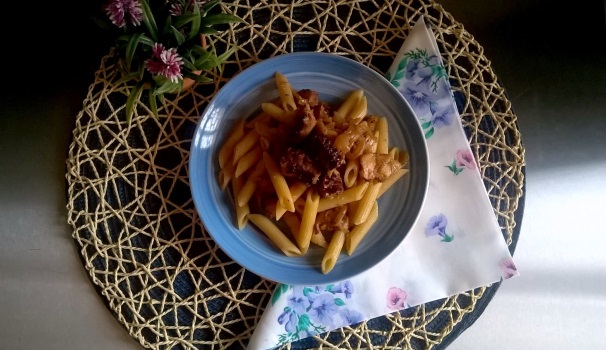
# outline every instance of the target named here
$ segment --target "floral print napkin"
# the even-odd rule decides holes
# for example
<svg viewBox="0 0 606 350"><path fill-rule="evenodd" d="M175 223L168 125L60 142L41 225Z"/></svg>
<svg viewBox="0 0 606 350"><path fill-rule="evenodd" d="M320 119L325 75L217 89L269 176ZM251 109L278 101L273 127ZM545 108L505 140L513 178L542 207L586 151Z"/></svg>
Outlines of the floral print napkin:
<svg viewBox="0 0 606 350"><path fill-rule="evenodd" d="M413 109L424 131L430 158L430 182L425 206L413 230L397 250L377 266L358 276L335 284L315 286L278 285L249 342L248 349L271 349L284 344L391 313L406 308L450 296L519 275L500 229L462 126L434 35L421 17L412 29L385 76L405 97Z"/></svg>

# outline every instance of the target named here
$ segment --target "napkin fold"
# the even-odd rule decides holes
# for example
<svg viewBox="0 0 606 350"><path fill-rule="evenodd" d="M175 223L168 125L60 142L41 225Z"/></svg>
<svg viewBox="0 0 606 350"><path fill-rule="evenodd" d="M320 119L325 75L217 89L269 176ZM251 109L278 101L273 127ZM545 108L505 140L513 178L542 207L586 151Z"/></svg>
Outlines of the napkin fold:
<svg viewBox="0 0 606 350"><path fill-rule="evenodd" d="M287 343L381 316L410 307L447 297L519 275L517 269L503 237L472 152L464 132L434 35L421 16L410 32L385 76L403 95L412 107L424 131L430 157L430 181L425 205L415 226L401 245L387 258L371 269L350 279L333 284L316 286L278 285L249 342L248 349L271 349Z"/></svg>

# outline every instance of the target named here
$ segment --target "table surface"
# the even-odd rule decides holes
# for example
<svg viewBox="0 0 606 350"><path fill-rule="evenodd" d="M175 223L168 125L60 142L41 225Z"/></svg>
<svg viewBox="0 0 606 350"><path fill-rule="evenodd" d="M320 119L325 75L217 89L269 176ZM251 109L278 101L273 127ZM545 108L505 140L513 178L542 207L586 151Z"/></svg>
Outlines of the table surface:
<svg viewBox="0 0 606 350"><path fill-rule="evenodd" d="M508 92L517 115L526 149L527 173L525 213L515 258L522 275L504 284L478 321L448 347L455 349L495 348L496 343L512 349L533 347L539 349L598 348L606 345L606 340L600 336L606 312L606 257L602 253L606 238L602 228L595 225L606 195L604 172L606 168L606 121L603 110L606 94L603 47L593 43L588 33L606 34L604 23L604 3L595 0L580 10L554 7L547 1L508 2L500 5L445 0L440 2L481 44ZM112 316L93 287L82 265L67 222L65 162L74 121L99 63L109 44L85 16L74 18L68 14L72 4L33 3L39 9L29 21L49 30L44 35L25 42L21 36L9 36L7 45L17 58L0 95L3 113L0 119L0 237L3 243L0 248L0 348L31 349L137 349L141 347ZM74 44L74 28L89 35L89 39ZM93 2L78 8L84 15L95 11ZM563 40L573 40L562 49Z"/></svg>

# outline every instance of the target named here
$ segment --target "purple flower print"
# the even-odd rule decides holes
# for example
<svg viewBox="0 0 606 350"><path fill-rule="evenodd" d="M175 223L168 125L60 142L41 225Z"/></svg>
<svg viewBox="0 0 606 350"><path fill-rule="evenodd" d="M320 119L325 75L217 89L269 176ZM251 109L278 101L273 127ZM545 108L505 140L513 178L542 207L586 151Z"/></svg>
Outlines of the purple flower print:
<svg viewBox="0 0 606 350"><path fill-rule="evenodd" d="M335 315L338 311L338 306L335 302L334 297L329 293L324 293L315 298L311 306L309 313L310 318L313 322L325 325L331 327L333 324Z"/></svg>
<svg viewBox="0 0 606 350"><path fill-rule="evenodd" d="M291 286L283 284L278 285L272 297L272 306L276 304L284 296L286 304L282 312L277 319L277 323L284 327L285 332L278 335L278 341L280 345L325 332L335 328L361 322L364 318L362 313L347 308L344 299L350 299L354 292L354 286L351 281L347 280L337 283L324 286Z"/></svg>
<svg viewBox="0 0 606 350"><path fill-rule="evenodd" d="M442 214L432 217L427 224L425 231L427 237L438 235L443 235L448 222L447 218Z"/></svg>
<svg viewBox="0 0 606 350"><path fill-rule="evenodd" d="M462 172L465 168L470 169L476 169L476 164L472 152L466 149L462 149L457 151L454 159L451 165L444 166L451 170L455 175L457 175Z"/></svg>
<svg viewBox="0 0 606 350"><path fill-rule="evenodd" d="M515 265L512 258L506 258L501 261L499 265L502 271L502 274L504 279L508 279L518 275L517 267Z"/></svg>
<svg viewBox="0 0 606 350"><path fill-rule="evenodd" d="M391 287L387 293L387 307L391 309L398 310L404 309L406 306L407 293L403 290L399 288L395 287Z"/></svg>
<svg viewBox="0 0 606 350"><path fill-rule="evenodd" d="M418 66L419 62L414 60L409 60L406 66L405 72L406 71L405 75L406 79L412 80L413 79L418 68Z"/></svg>
<svg viewBox="0 0 606 350"><path fill-rule="evenodd" d="M334 293L344 293L346 298L350 300L352 293L353 295L354 289L353 284L348 280L341 282L331 287L330 291Z"/></svg>
<svg viewBox="0 0 606 350"><path fill-rule="evenodd" d="M363 316L360 312L353 310L350 309L340 310L339 315L341 316L342 322L342 326L346 326L355 324L363 321Z"/></svg>
<svg viewBox="0 0 606 350"><path fill-rule="evenodd" d="M450 242L454 239L454 235L448 235L446 232L446 227L448 223L447 218L443 214L439 214L439 215L431 217L426 226L425 231L426 237L439 236L443 238L442 241L445 242Z"/></svg>
<svg viewBox="0 0 606 350"><path fill-rule="evenodd" d="M293 294L290 295L287 299L287 303L288 307L298 314L302 314L306 312L307 309L310 305L310 300L305 296L300 288L294 288Z"/></svg>
<svg viewBox="0 0 606 350"><path fill-rule="evenodd" d="M442 105L438 105L437 103L430 104L430 108L432 115L432 122L433 126L438 128L450 125L453 121L454 117L453 109L451 104Z"/></svg>
<svg viewBox="0 0 606 350"><path fill-rule="evenodd" d="M288 310L284 311L278 318L278 322L281 326L285 324L285 330L290 333L294 333L298 324L298 318L296 313L291 310L286 309Z"/></svg>
<svg viewBox="0 0 606 350"><path fill-rule="evenodd" d="M418 118L422 118L425 116L430 114L430 110L431 94L425 85L420 85L412 81L407 81L402 88L401 92L410 104Z"/></svg>

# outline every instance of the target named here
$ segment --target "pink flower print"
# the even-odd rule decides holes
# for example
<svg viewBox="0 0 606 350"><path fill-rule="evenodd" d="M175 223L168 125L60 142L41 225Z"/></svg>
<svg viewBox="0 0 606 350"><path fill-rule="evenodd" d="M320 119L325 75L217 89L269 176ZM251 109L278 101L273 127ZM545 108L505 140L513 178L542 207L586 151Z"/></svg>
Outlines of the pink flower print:
<svg viewBox="0 0 606 350"><path fill-rule="evenodd" d="M399 288L395 287L391 287L387 293L387 307L391 309L398 310L404 309L406 306L407 293L403 290Z"/></svg>
<svg viewBox="0 0 606 350"><path fill-rule="evenodd" d="M456 154L456 166L459 167L464 167L470 169L475 169L476 165L475 160L471 151L464 149L466 150L458 150Z"/></svg>
<svg viewBox="0 0 606 350"><path fill-rule="evenodd" d="M504 258L499 264L500 267L502 271L502 274L504 279L508 279L518 275L517 267L515 265L512 258Z"/></svg>
<svg viewBox="0 0 606 350"><path fill-rule="evenodd" d="M449 169L456 175L462 172L465 168L470 169L476 169L476 164L473 155L468 149L463 149L456 152L455 158L451 164L444 166Z"/></svg>
<svg viewBox="0 0 606 350"><path fill-rule="evenodd" d="M120 28L125 27L127 20L132 26L139 26L143 18L143 11L140 2L136 0L110 0L105 7L106 12L113 24Z"/></svg>
<svg viewBox="0 0 606 350"><path fill-rule="evenodd" d="M161 75L172 81L174 83L178 83L179 79L183 78L181 71L182 59L178 54L175 48L168 49L164 49L163 45L156 42L152 48L153 57L145 61L146 68L153 74L157 75Z"/></svg>

